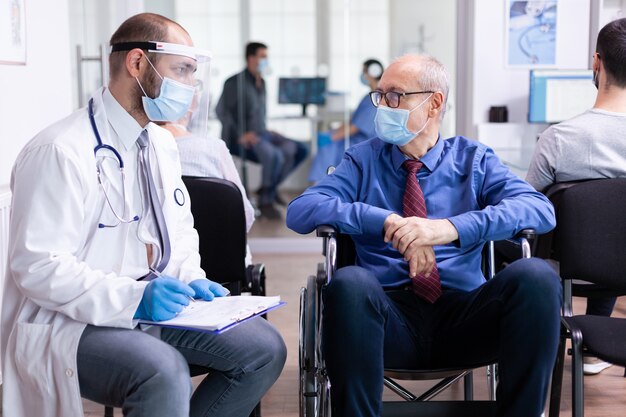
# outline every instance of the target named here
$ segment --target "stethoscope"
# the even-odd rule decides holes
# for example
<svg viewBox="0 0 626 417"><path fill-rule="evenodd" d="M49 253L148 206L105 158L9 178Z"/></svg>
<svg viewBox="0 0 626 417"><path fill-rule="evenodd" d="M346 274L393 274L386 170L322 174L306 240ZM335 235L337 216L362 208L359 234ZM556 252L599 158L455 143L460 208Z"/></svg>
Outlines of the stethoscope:
<svg viewBox="0 0 626 417"><path fill-rule="evenodd" d="M117 220L117 224L109 224L99 223L97 228L113 228L123 223L128 224L139 220L138 214L130 218L126 218L126 211L127 207L124 166L124 162L119 152L112 146L103 143L96 124L94 113L93 98L90 98L88 106L88 110L91 126L98 144L94 147L94 154L96 162L97 179L105 197L106 203ZM103 173L102 164L104 160L111 156L105 156L99 160L98 155L98 151L107 151L113 154L118 164L121 177L123 205L122 215L119 215L115 210L107 193L102 179Z"/></svg>

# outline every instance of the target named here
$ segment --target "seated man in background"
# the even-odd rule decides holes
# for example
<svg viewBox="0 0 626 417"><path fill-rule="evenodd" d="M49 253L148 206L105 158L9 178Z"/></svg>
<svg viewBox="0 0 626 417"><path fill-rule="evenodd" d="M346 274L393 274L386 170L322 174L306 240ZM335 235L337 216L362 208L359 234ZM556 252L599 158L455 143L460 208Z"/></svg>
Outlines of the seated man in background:
<svg viewBox="0 0 626 417"><path fill-rule="evenodd" d="M545 192L555 183L596 179L626 177L626 52L626 17L609 23L599 31L596 49L593 58L594 83L599 90L593 108L569 120L552 126L542 133L537 143L526 179L537 190ZM586 314L593 315L610 316L616 302L616 297L588 298L587 303ZM611 365L594 357L584 356L584 374L597 374Z"/></svg>
<svg viewBox="0 0 626 417"><path fill-rule="evenodd" d="M231 153L262 164L262 176L261 187L258 191L258 205L261 215L269 219L280 219L281 215L273 203L286 205L277 192L277 188L286 178L306 157L308 153L306 146L298 141L289 139L276 132L266 129L266 92L263 72L268 66L268 47L262 43L252 42L247 44L245 49L246 69L226 80L223 91L216 108L216 113L222 125L222 138L226 140Z"/></svg>
<svg viewBox="0 0 626 417"><path fill-rule="evenodd" d="M377 110L375 121L377 137L349 149L337 169L288 205L287 226L301 234L327 223L353 238L357 253L356 266L340 268L323 291L324 309L322 328L323 351L330 379L333 416L379 416L382 408L383 368L433 368L498 362L500 372L497 397L497 416L539 417L542 413L559 340L561 289L557 274L541 259L523 259L515 262L486 283L480 268L482 248L487 240L508 239L527 227L544 234L556 225L551 202L504 166L488 147L460 136L445 140L438 135L449 87L445 68L431 56L406 55L393 62L384 73L377 90L370 93Z"/></svg>
<svg viewBox="0 0 626 417"><path fill-rule="evenodd" d="M323 146L319 147L315 156L312 161L309 176L309 181L316 182L322 179L326 175L328 167L332 166L336 167L341 161L346 148L345 139L346 128L344 124L333 131L330 135L331 142ZM368 93L363 98L352 115L348 129L348 147L355 145L370 138L375 136L374 121L374 117L377 109L373 106ZM382 63L374 59L368 59L363 64L360 76L361 83L369 87L370 91L375 90L377 87L384 70Z"/></svg>

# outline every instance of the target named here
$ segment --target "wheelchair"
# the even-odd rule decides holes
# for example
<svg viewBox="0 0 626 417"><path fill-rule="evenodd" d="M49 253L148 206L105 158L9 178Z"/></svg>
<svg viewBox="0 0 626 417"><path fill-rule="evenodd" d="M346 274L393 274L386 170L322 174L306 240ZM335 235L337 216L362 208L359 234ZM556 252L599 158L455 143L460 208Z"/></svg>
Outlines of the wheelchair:
<svg viewBox="0 0 626 417"><path fill-rule="evenodd" d="M399 396L405 401L383 402L383 416L413 416L418 408L421 416L478 416L483 417L495 414L495 400L497 380L497 365L485 363L465 368L423 369L385 369L384 378L384 385ZM337 268L353 264L355 259L354 245L350 236L339 233L331 226L321 226L316 229L317 236L323 238L323 254L325 258L323 263L318 264L316 275L309 276L305 287L301 288L299 314L299 401L300 417L329 417L331 413L330 381L326 369L321 347L322 300L321 295L322 287L330 281ZM489 391L489 401L473 401L473 389L472 370L486 365ZM430 401L436 396L460 379L464 380L464 401ZM487 242L483 251L482 269L489 280L496 272L494 242ZM416 395L403 387L396 380L436 380L441 380L421 395ZM528 259L531 255L531 242L535 235L533 230L528 229L519 233L511 242L521 249L521 256Z"/></svg>

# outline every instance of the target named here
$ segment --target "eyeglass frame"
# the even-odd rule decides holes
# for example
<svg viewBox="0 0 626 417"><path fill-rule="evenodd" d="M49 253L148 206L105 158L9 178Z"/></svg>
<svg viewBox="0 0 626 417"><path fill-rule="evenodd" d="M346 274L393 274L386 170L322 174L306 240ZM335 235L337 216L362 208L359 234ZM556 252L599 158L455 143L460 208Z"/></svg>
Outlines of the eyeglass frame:
<svg viewBox="0 0 626 417"><path fill-rule="evenodd" d="M398 108L400 105L401 97L417 94L423 94L427 93L434 94L436 91L429 90L425 91L407 92L401 93L393 91L384 92L377 90L375 90L369 93L370 100L376 109L380 104L383 98L388 107L393 108ZM397 94L398 98L397 105L393 107L389 102L387 95L391 93ZM376 104L374 97L375 93L380 95L380 99Z"/></svg>

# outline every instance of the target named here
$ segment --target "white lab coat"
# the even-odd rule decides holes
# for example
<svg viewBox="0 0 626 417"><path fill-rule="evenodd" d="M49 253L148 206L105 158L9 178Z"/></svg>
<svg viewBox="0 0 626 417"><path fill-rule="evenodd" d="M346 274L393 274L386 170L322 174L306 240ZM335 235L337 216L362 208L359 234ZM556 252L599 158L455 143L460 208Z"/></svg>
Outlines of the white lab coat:
<svg viewBox="0 0 626 417"><path fill-rule="evenodd" d="M65 119L44 130L25 146L15 162L11 184L13 194L8 265L5 283L2 317L3 415L9 417L80 417L83 413L76 367L76 357L79 339L86 324L132 329L137 324L133 319L146 283L135 279L147 272L146 245L137 238L138 222L98 230L97 223L113 221L96 178L94 150L95 140L86 109L80 109ZM170 133L151 123L147 127L150 136L152 169L169 232L172 250L171 259L164 273L188 282L206 276L200 267L197 234L193 226L188 193L181 179L180 165L176 143ZM102 99L104 89L94 95L96 121L104 142L107 142L108 125ZM125 161L137 154L136 148L124 148L117 142L115 147L126 156ZM121 194L114 190L108 193L113 203L121 207ZM180 190L178 204L173 195L178 188L183 192L185 203L180 205ZM136 180L134 173L127 173L127 179ZM122 180L113 177L112 184Z"/></svg>

